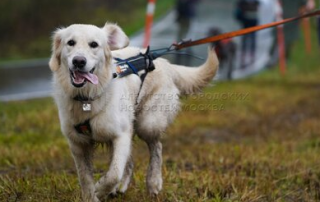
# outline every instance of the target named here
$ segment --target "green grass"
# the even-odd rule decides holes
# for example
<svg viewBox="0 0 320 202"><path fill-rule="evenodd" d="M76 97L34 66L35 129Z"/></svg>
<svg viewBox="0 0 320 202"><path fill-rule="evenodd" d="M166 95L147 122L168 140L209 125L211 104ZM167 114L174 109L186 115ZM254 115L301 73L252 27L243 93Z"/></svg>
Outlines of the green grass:
<svg viewBox="0 0 320 202"><path fill-rule="evenodd" d="M126 194L110 201L189 201L193 202L208 201L212 202L249 201L320 201L320 109L319 105L320 95L320 73L319 52L315 46L312 54L307 56L304 52L303 42L299 42L288 65L288 70L286 76L280 76L277 67L247 79L229 82L219 82L205 89L205 94L184 99L184 109L163 137L163 167L164 189L158 197L153 199L146 194L145 177L148 155L146 146L138 138L134 139L134 154L135 168L133 180ZM61 135L56 108L52 100L50 98L36 100L5 103L0 104L0 201L80 201L80 192L75 169L65 138ZM99 177L107 168L107 151L99 147L95 161L95 177Z"/></svg>

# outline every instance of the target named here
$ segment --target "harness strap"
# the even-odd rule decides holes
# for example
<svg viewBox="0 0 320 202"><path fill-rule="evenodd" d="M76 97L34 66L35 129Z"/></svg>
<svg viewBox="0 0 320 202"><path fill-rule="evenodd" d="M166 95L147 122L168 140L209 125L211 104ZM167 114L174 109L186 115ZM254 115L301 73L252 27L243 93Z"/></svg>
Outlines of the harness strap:
<svg viewBox="0 0 320 202"><path fill-rule="evenodd" d="M135 67L130 61L121 59L119 58L115 58L115 60L117 60L119 62L125 62L125 64L127 64L130 69L131 69L133 73L138 75L138 71Z"/></svg>
<svg viewBox="0 0 320 202"><path fill-rule="evenodd" d="M144 83L146 77L149 72L154 70L155 68L154 63L153 65L153 60L154 60L151 54L150 53L150 48L148 45L148 47L145 54L141 54L140 52L140 55L144 57L145 65L145 73L143 73L140 77L141 81L140 88L137 95L136 99L136 103L134 104L138 105L139 104L138 102L139 96L140 98L140 93Z"/></svg>
<svg viewBox="0 0 320 202"><path fill-rule="evenodd" d="M84 122L79 124L78 124L74 126L75 130L80 134L86 135L87 136L91 136L92 132L90 124L90 120L89 119Z"/></svg>
<svg viewBox="0 0 320 202"><path fill-rule="evenodd" d="M145 71L146 72L153 71L155 68L153 64L154 57L152 56L148 46L145 54L140 53L139 55L125 59L115 58L113 58L117 61L116 66L116 74L115 72L113 76L114 78L121 77L119 78L124 77L128 75L133 74L139 75L140 70L141 71Z"/></svg>
<svg viewBox="0 0 320 202"><path fill-rule="evenodd" d="M116 62L117 60L116 66L117 64L116 70L117 72L113 74L113 78L117 78L117 77L121 78L134 73L140 77L141 82L139 91L136 98L136 106L138 103L138 101L140 93L146 77L149 72L154 70L155 68L154 63L153 65L154 56L153 58L151 51L150 53L150 48L149 46L144 54L141 53L137 56L136 56L126 59L115 58ZM145 71L140 75L139 75L139 71Z"/></svg>

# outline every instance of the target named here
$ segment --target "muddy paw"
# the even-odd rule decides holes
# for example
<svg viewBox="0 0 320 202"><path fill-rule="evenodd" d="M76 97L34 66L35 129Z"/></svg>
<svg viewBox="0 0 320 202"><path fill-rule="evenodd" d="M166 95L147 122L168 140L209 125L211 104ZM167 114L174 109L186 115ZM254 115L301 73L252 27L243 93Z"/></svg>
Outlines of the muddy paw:
<svg viewBox="0 0 320 202"><path fill-rule="evenodd" d="M147 181L147 185L148 191L150 195L155 196L159 194L159 193L162 189L162 178L160 177L157 177L150 179Z"/></svg>

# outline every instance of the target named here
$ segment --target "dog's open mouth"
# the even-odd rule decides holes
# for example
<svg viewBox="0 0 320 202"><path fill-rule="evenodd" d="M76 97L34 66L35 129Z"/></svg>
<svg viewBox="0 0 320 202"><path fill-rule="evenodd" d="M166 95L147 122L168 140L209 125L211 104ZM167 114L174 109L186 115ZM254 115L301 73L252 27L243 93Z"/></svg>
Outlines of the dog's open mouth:
<svg viewBox="0 0 320 202"><path fill-rule="evenodd" d="M87 81L95 85L97 85L99 81L97 76L94 74L93 73L95 69L94 67L90 72L83 72L76 70L75 71L71 70L70 69L70 73L72 84L76 87L81 87L85 85Z"/></svg>

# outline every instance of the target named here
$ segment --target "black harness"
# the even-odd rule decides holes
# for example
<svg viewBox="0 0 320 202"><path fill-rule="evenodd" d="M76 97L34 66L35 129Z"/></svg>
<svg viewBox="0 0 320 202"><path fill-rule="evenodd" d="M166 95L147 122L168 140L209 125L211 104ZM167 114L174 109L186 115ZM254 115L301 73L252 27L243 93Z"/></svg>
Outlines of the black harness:
<svg viewBox="0 0 320 202"><path fill-rule="evenodd" d="M113 73L113 78L121 78L127 76L131 74L135 74L139 76L143 82L148 72L153 71L155 68L154 63L153 65L154 56L150 51L149 46L148 48L144 54L141 53L138 55L127 59L113 58L117 61L116 66L116 73Z"/></svg>

